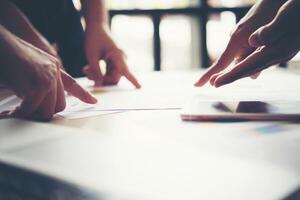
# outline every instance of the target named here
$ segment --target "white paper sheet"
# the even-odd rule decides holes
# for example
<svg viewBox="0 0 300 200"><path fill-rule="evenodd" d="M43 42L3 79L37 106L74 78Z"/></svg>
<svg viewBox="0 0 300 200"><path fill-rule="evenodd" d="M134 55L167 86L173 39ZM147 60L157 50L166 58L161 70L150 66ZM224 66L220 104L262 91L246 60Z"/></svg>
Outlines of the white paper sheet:
<svg viewBox="0 0 300 200"><path fill-rule="evenodd" d="M67 102L67 106L65 110L59 113L56 115L67 119L77 119L102 115L115 113L121 111L115 110L97 110L97 105L93 105L84 103L73 97L69 96L66 98ZM14 95L6 98L1 101L0 102L0 112L9 111L11 111L15 109L21 103L21 99Z"/></svg>
<svg viewBox="0 0 300 200"><path fill-rule="evenodd" d="M87 78L81 78L77 79L78 83L96 96L98 100L98 103L93 105L82 102L76 98L68 95L66 95L67 106L65 110L56 115L67 119L76 119L92 117L102 115L111 114L128 111L151 110L167 110L180 109L180 106L184 103L187 96L182 95L177 98L170 98L177 93L182 93L185 89L181 88L171 89L168 92L158 85L156 90L153 90L153 84L157 84L159 83L147 84L151 82L146 78L146 83L142 89L138 90L133 87L127 81L123 80L116 86L108 86L97 88L93 87L93 82L88 80ZM0 101L0 112L12 110L21 103L21 99L13 95Z"/></svg>
<svg viewBox="0 0 300 200"><path fill-rule="evenodd" d="M67 96L66 101L67 99L67 105L65 110L59 113L57 113L57 115L66 119L78 119L92 117L96 116L103 115L118 113L128 111L151 110L169 110L180 109L176 107L173 108L169 107L155 107L143 105L131 106L125 103L125 105L120 105L119 107L116 105L109 105L109 103L104 104L104 105L100 103L96 104L87 104L71 96ZM6 98L1 101L0 102L0 112L9 111L10 111L17 107L21 103L21 99L14 95Z"/></svg>
<svg viewBox="0 0 300 200"><path fill-rule="evenodd" d="M5 111L9 111L14 109L15 108L19 105L20 105L21 101L21 99L14 95L13 95L11 96L10 96L0 101L0 113Z"/></svg>

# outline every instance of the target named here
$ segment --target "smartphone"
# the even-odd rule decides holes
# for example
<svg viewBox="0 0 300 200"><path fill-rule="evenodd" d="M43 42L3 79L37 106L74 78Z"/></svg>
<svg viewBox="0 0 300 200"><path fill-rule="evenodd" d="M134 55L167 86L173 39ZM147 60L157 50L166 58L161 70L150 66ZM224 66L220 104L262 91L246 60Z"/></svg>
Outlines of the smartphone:
<svg viewBox="0 0 300 200"><path fill-rule="evenodd" d="M260 101L224 101L220 102L214 101L204 101L193 99L184 106L181 111L181 119L185 121L218 121L222 122L231 121L300 121L300 101L270 101L266 102Z"/></svg>

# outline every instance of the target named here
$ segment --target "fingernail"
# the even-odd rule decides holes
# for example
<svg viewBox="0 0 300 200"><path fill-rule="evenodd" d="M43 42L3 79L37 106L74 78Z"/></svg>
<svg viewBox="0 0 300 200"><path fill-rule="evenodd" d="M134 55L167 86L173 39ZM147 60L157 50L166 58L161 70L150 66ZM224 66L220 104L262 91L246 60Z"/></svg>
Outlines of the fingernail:
<svg viewBox="0 0 300 200"><path fill-rule="evenodd" d="M194 86L199 87L203 86L205 84L198 82L197 81L194 85Z"/></svg>
<svg viewBox="0 0 300 200"><path fill-rule="evenodd" d="M221 87L223 85L215 84L214 87L217 88Z"/></svg>
<svg viewBox="0 0 300 200"><path fill-rule="evenodd" d="M215 88L218 88L222 86L224 84L221 82L217 82L219 81L215 80L214 85Z"/></svg>
<svg viewBox="0 0 300 200"><path fill-rule="evenodd" d="M84 96L79 97L80 100L86 103L91 104L96 104L98 101L98 99L89 92L87 90L85 94L84 95Z"/></svg>
<svg viewBox="0 0 300 200"><path fill-rule="evenodd" d="M140 89L141 87L140 83L137 83L137 85L135 85L136 89Z"/></svg>
<svg viewBox="0 0 300 200"><path fill-rule="evenodd" d="M90 95L90 99L91 103L95 104L96 103L98 102L98 99L94 96L91 94Z"/></svg>

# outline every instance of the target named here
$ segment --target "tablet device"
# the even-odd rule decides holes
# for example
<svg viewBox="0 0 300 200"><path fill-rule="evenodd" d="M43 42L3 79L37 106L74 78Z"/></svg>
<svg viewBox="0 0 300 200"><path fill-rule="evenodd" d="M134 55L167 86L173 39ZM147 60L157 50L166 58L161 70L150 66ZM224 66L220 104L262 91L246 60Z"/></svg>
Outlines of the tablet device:
<svg viewBox="0 0 300 200"><path fill-rule="evenodd" d="M193 99L184 106L181 111L181 119L185 121L218 121L222 122L231 121L300 121L300 101L270 101L266 102L260 101L219 101L221 102L213 101L204 101Z"/></svg>

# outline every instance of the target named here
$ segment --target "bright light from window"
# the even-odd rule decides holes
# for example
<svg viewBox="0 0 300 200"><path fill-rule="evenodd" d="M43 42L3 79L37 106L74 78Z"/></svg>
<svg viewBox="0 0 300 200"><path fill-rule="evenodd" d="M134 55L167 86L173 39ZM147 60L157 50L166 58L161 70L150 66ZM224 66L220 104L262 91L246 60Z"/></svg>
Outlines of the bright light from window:
<svg viewBox="0 0 300 200"><path fill-rule="evenodd" d="M219 15L212 15L209 20L207 24L207 43L209 54L212 59L216 59L223 51L225 48L229 40L230 36L230 34L233 30L235 26L235 22L236 20L235 15L231 12L223 12Z"/></svg>
<svg viewBox="0 0 300 200"><path fill-rule="evenodd" d="M148 17L134 17L118 15L113 18L112 23L112 33L114 38L117 43L126 53L128 57L128 61L129 67L135 71L151 71L154 69L153 54L153 27L151 19Z"/></svg>
<svg viewBox="0 0 300 200"><path fill-rule="evenodd" d="M197 5L199 1L197 0L111 0L107 1L109 8L118 9L130 9L134 8L139 9L147 9L166 8L185 7L193 6Z"/></svg>
<svg viewBox="0 0 300 200"><path fill-rule="evenodd" d="M192 31L193 21L191 17L184 16L180 15L181 16L169 16L164 18L161 23L161 28L160 33L162 45L162 70L187 69L194 67L193 51L192 38ZM196 44L197 48L200 44Z"/></svg>
<svg viewBox="0 0 300 200"><path fill-rule="evenodd" d="M251 5L255 3L256 3L257 0L208 0L209 5L217 7L218 6L222 6L231 7L238 6Z"/></svg>

